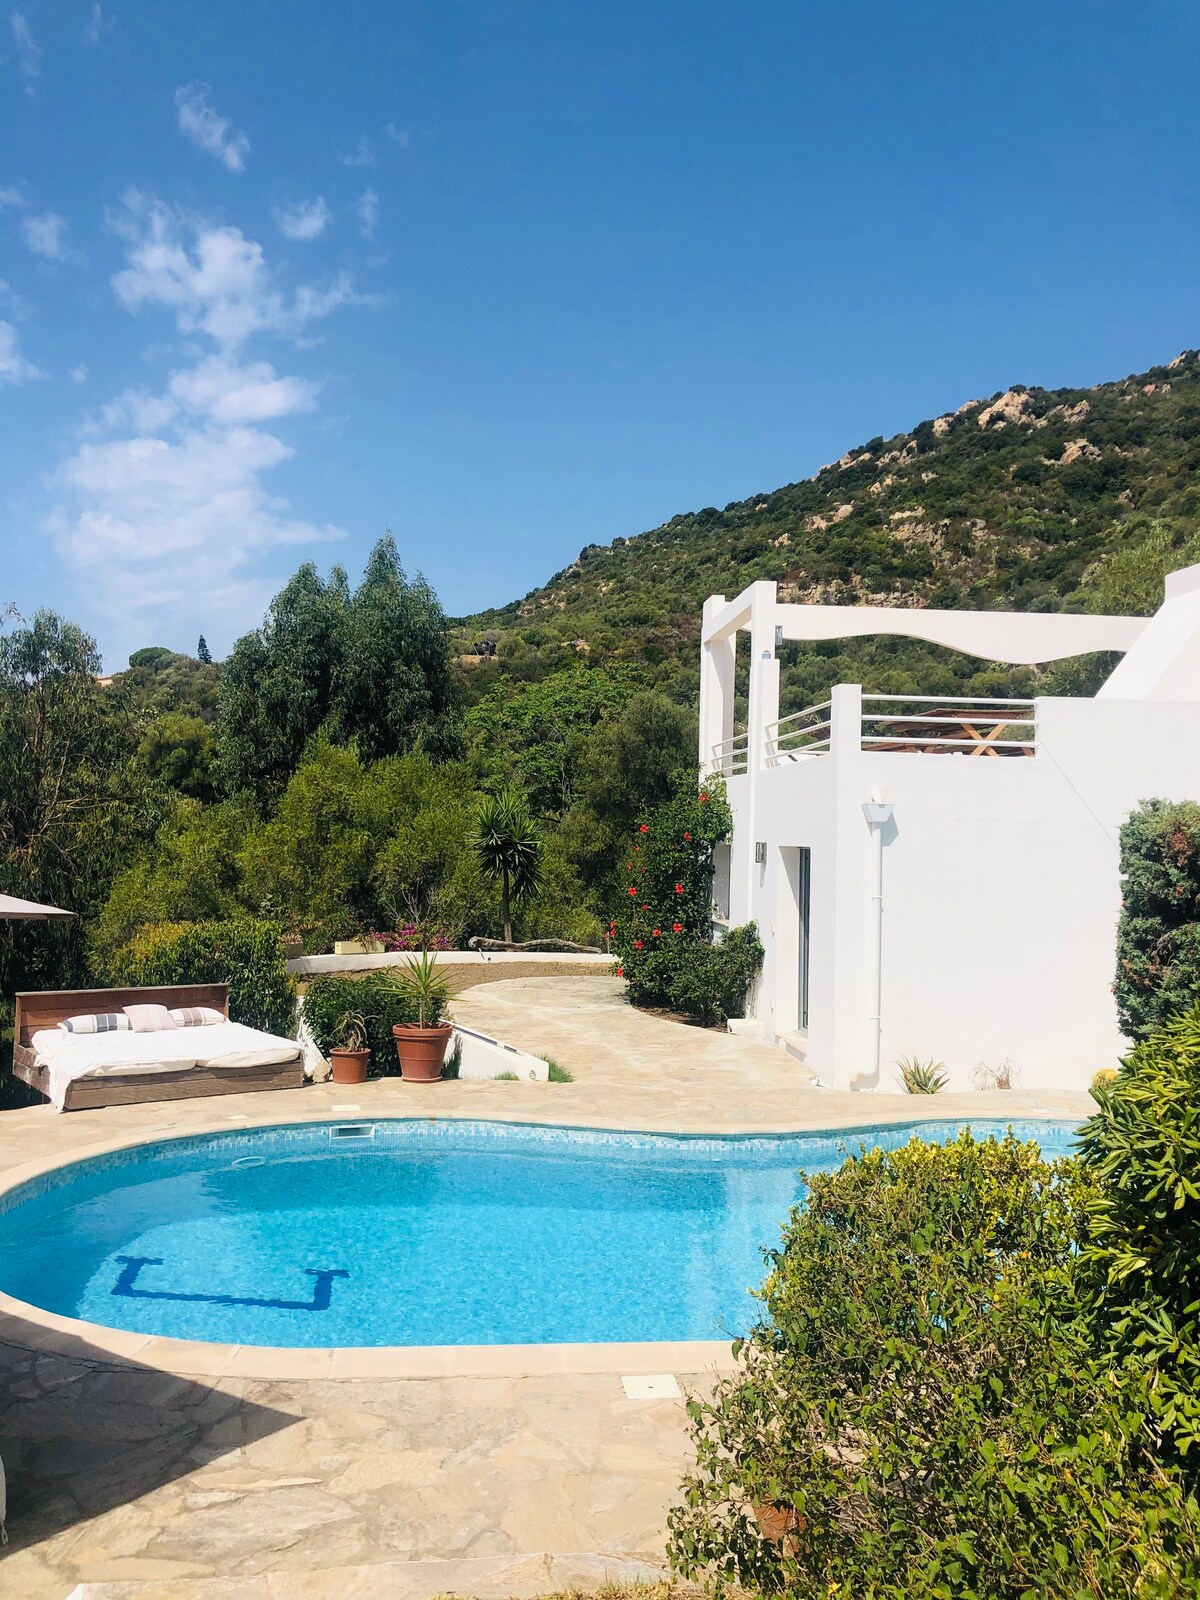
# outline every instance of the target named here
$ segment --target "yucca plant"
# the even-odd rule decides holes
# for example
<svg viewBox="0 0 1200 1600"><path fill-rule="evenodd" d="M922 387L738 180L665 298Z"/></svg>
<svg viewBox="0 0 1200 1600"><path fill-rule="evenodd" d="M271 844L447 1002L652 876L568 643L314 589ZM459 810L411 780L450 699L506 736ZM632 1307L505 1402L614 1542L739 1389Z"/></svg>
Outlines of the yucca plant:
<svg viewBox="0 0 1200 1600"><path fill-rule="evenodd" d="M908 1094L935 1094L945 1089L947 1081L947 1074L944 1064L932 1060L924 1061L914 1055L900 1059L897 1064L904 1089Z"/></svg>
<svg viewBox="0 0 1200 1600"><path fill-rule="evenodd" d="M474 845L476 855L485 874L500 885L503 936L506 943L512 943L511 906L534 895L542 886L541 839L522 798L512 790L505 790L498 796L485 797L478 812Z"/></svg>
<svg viewBox="0 0 1200 1600"><path fill-rule="evenodd" d="M396 973L396 986L418 1013L418 1027L437 1027L443 1023L449 1006L450 992L449 984L440 971L434 955L429 951L423 951L419 957L412 958Z"/></svg>
<svg viewBox="0 0 1200 1600"><path fill-rule="evenodd" d="M339 1043L338 1048L350 1051L357 1051L367 1047L367 1025L366 1020L361 1013L347 1011L339 1017L335 1026L335 1033Z"/></svg>

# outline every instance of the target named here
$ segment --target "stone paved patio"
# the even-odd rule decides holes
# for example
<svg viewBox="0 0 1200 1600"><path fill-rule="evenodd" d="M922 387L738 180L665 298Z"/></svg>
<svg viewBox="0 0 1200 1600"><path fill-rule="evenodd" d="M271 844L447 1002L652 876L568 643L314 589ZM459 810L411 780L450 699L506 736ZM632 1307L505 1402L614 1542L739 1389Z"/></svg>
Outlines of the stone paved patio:
<svg viewBox="0 0 1200 1600"><path fill-rule="evenodd" d="M9 1468L11 1544L0 1570L0 1592L25 1600L63 1600L77 1583L95 1584L94 1600L250 1600L417 1595L467 1583L478 1594L531 1593L571 1580L595 1583L609 1558L652 1564L661 1557L664 1522L687 1452L681 1403L628 1401L616 1373L550 1372L535 1376L294 1378L186 1377L115 1358L77 1335L55 1335L11 1315L0 1320L0 1449ZM853 1096L813 1089L804 1070L775 1048L632 1013L613 979L519 979L471 990L457 1001L458 1020L557 1059L577 1075L574 1084L454 1083L419 1089L390 1080L350 1090L336 1086L58 1116L43 1108L0 1115L0 1174L38 1157L82 1153L109 1143L233 1125L365 1115L459 1115L680 1131L781 1131L908 1119L930 1107L902 1095ZM1086 1095L940 1095L939 1116L1086 1115ZM705 1387L706 1373L679 1373L683 1387ZM518 1559L544 1553L558 1564Z"/></svg>

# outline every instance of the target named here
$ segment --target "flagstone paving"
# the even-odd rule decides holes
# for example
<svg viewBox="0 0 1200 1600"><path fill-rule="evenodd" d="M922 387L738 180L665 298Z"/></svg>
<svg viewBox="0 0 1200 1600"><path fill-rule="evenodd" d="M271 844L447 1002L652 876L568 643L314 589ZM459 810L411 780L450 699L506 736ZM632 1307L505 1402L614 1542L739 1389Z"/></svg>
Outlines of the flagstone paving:
<svg viewBox="0 0 1200 1600"><path fill-rule="evenodd" d="M662 1556L666 1513L688 1454L682 1401L629 1401L616 1373L548 1372L533 1376L376 1377L366 1351L348 1378L189 1377L150 1368L10 1316L0 1319L0 1452L8 1469L10 1545L0 1566L0 1593L26 1600L64 1600L77 1583L97 1584L96 1600L211 1594L217 1600L264 1594L366 1595L371 1571L410 1562L387 1592L407 1596L447 1588L447 1573L479 1572L479 1592L531 1593L565 1572L593 1584L617 1557L652 1567ZM33 1159L79 1154L113 1143L239 1125L370 1115L464 1116L681 1131L790 1130L908 1119L930 1108L902 1095L853 1096L815 1089L806 1070L773 1046L633 1013L608 978L515 979L467 991L456 1002L457 1019L528 1050L551 1055L576 1075L573 1083L461 1082L419 1088L391 1079L350 1089L327 1084L300 1090L58 1115L43 1107L0 1114L0 1175ZM1085 1115L1086 1095L1012 1093L938 1096L938 1116ZM684 1390L708 1387L710 1373L677 1373Z"/></svg>

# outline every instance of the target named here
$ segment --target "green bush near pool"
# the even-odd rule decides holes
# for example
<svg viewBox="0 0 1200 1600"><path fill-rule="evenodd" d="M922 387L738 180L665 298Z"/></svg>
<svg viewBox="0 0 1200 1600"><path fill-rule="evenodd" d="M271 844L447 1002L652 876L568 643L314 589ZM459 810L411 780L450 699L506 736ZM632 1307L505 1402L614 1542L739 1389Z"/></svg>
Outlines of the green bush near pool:
<svg viewBox="0 0 1200 1600"><path fill-rule="evenodd" d="M278 1035L294 1038L297 1026L295 981L288 972L282 951L280 927L271 921L248 920L144 925L112 958L107 981L127 987L213 983L226 983L229 990L229 1012L231 1020Z"/></svg>
<svg viewBox="0 0 1200 1600"><path fill-rule="evenodd" d="M409 1024L418 1022L416 1005L398 983L394 974L385 969L356 977L335 973L321 974L310 981L303 999L304 1013L315 1042L325 1056L338 1040L338 1021L347 1013L361 1013L366 1025L367 1043L371 1051L370 1075L375 1076L399 1075L399 1064L392 1031L393 1024Z"/></svg>

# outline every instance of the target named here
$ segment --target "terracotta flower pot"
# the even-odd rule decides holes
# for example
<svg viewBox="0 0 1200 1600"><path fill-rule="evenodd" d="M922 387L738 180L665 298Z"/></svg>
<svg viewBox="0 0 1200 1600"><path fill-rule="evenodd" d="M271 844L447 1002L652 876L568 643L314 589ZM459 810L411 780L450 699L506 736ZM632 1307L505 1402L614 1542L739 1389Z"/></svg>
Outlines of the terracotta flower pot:
<svg viewBox="0 0 1200 1600"><path fill-rule="evenodd" d="M448 1023L426 1028L416 1025L394 1024L392 1030L396 1043L402 1078L406 1081L428 1083L439 1081L448 1043L453 1032L452 1026Z"/></svg>
<svg viewBox="0 0 1200 1600"><path fill-rule="evenodd" d="M371 1052L368 1048L358 1049L332 1048L330 1054L332 1069L332 1081L339 1084L360 1084L366 1081Z"/></svg>

